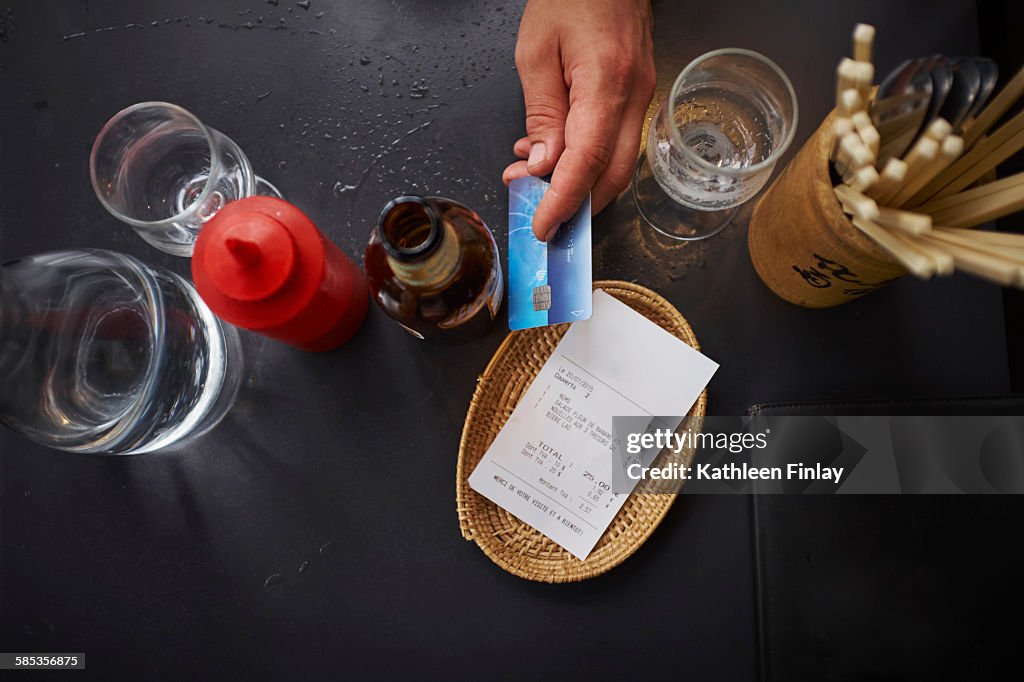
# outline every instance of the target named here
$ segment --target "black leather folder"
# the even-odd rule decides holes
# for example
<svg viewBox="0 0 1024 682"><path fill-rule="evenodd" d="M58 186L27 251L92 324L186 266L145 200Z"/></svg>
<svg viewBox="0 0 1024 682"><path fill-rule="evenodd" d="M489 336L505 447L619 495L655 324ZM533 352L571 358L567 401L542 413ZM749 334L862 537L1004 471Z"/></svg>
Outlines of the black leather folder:
<svg viewBox="0 0 1024 682"><path fill-rule="evenodd" d="M1024 603L1024 562L1019 548L1024 531L1024 496L864 496L756 495L753 504L757 574L760 678L767 681L1004 679L1005 671L1020 670L1018 654L1024 634L1020 613ZM1024 415L1024 395L924 400L778 403L754 406L751 415Z"/></svg>

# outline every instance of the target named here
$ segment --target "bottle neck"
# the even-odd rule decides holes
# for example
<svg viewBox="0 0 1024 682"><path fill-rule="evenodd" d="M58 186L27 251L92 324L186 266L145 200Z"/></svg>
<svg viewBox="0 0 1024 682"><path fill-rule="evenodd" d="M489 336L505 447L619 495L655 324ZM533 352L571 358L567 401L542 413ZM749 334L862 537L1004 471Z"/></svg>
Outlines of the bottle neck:
<svg viewBox="0 0 1024 682"><path fill-rule="evenodd" d="M461 251L458 237L453 228L442 220L435 209L426 200L419 197L401 197L387 204L377 224L378 235L384 248L390 266L397 279L410 286L421 288L434 288L447 283L458 270L461 259Z"/></svg>

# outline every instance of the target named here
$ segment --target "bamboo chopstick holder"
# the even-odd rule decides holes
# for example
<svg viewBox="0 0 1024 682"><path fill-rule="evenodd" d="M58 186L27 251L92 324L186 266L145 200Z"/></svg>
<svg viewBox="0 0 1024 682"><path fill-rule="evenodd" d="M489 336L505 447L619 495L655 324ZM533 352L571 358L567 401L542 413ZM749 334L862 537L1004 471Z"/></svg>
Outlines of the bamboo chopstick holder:
<svg viewBox="0 0 1024 682"><path fill-rule="evenodd" d="M1024 209L1024 173L966 189L1024 147L1024 110L985 138L986 134L1024 93L1024 67L1016 75L976 118L968 122L965 135L954 135L951 122L937 117L915 141L916 132L897 127L897 117L876 127L867 111L875 69L871 61L876 28L858 23L853 36L854 59L843 59L837 67L836 110L830 159L843 182L834 187L835 196L854 226L918 278L928 278L935 274L948 275L958 269L1002 284L1024 287L1024 235L964 229ZM880 171L875 166L883 140L889 149L913 143L902 159L890 158ZM895 98L888 98L884 106L902 106ZM907 102L919 100L919 93L907 93ZM881 114L872 103L873 114Z"/></svg>
<svg viewBox="0 0 1024 682"><path fill-rule="evenodd" d="M1009 109L1024 93L1024 67L1022 67L997 95L982 111L965 131L964 136L966 145L971 148Z"/></svg>
<svg viewBox="0 0 1024 682"><path fill-rule="evenodd" d="M935 274L935 267L931 259L905 242L875 223L855 216L852 221L855 226L877 243L910 272L919 278L926 279Z"/></svg>

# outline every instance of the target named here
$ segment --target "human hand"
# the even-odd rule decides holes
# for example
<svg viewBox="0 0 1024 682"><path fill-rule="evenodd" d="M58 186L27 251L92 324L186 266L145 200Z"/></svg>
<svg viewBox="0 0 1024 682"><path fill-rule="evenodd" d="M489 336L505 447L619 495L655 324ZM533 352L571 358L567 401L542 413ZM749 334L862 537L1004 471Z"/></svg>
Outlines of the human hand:
<svg viewBox="0 0 1024 682"><path fill-rule="evenodd" d="M544 242L553 237L560 224L572 217L590 191L593 213L599 212L629 184L635 165L646 111L655 87L652 41L652 18L649 0L528 0L521 22L515 56L526 101L526 135L513 145L518 160L506 168L502 177L506 184L519 177L552 175L551 184L535 211L533 226L536 237Z"/></svg>

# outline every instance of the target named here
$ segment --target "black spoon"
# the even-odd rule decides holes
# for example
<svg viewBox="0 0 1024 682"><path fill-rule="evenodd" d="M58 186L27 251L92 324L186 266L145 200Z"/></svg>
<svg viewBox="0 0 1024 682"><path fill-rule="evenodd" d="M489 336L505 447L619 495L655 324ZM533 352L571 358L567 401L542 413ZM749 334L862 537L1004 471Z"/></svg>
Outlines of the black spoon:
<svg viewBox="0 0 1024 682"><path fill-rule="evenodd" d="M878 164L880 168L888 159L902 156L916 137L927 114L932 97L933 81L927 59L906 60L888 75L881 83L871 108L871 118L881 137Z"/></svg>
<svg viewBox="0 0 1024 682"><path fill-rule="evenodd" d="M942 55L937 54L925 59L929 67L933 85L932 95L926 115L918 132L918 136L922 135L934 119L939 116L953 86L954 76L952 64L949 59Z"/></svg>
<svg viewBox="0 0 1024 682"><path fill-rule="evenodd" d="M952 62L953 80L952 86L944 104L938 114L953 126L954 131L959 131L977 101L981 85L981 74L977 64L973 58L958 58Z"/></svg>
<svg viewBox="0 0 1024 682"><path fill-rule="evenodd" d="M992 59L978 57L973 59L979 70L981 82L979 91L971 110L968 114L968 120L976 117L981 111L987 103L989 98L994 92L998 77L999 70L997 65Z"/></svg>

